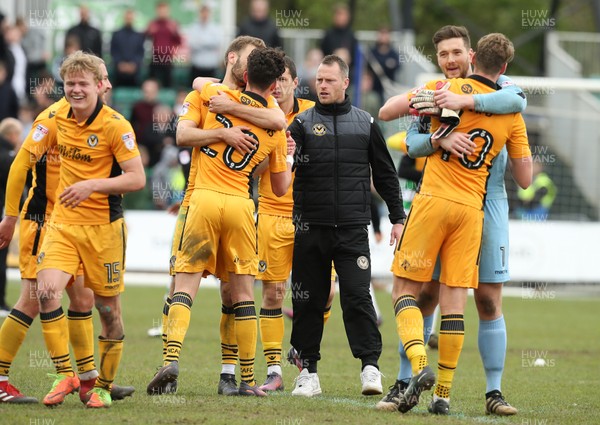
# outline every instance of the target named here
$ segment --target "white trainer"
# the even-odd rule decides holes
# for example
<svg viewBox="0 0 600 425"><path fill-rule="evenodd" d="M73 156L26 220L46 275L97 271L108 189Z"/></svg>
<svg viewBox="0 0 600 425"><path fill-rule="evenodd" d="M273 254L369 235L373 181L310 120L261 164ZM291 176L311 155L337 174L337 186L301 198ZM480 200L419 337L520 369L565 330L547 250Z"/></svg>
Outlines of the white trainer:
<svg viewBox="0 0 600 425"><path fill-rule="evenodd" d="M292 392L292 396L298 396L311 397L316 395L320 395L322 392L319 379L317 373L309 373L308 369L304 368L301 372L295 381L295 388Z"/></svg>
<svg viewBox="0 0 600 425"><path fill-rule="evenodd" d="M362 394L367 396L372 395L380 395L383 393L383 389L381 379L381 372L375 367L371 365L367 365L360 374L362 386Z"/></svg>

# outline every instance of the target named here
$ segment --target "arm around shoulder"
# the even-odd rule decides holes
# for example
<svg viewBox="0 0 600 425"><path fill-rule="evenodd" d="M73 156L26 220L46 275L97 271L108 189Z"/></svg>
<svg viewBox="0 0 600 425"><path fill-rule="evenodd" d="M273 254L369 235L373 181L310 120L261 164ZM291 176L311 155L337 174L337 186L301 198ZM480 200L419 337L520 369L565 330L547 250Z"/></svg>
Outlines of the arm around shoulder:
<svg viewBox="0 0 600 425"><path fill-rule="evenodd" d="M515 85L509 77L502 74L496 83L503 88L495 92L484 94L479 94L473 95L475 110L479 112L488 112L498 114L504 114L515 113L524 111L527 105L527 100L525 95L521 88Z"/></svg>
<svg viewBox="0 0 600 425"><path fill-rule="evenodd" d="M407 93L402 93L404 94L397 95L387 100L385 104L380 108L378 116L380 120L385 121L390 121L405 115L409 114L409 101Z"/></svg>
<svg viewBox="0 0 600 425"><path fill-rule="evenodd" d="M201 147L224 140L221 134L221 129L209 129L205 130L198 127L194 121L188 120L180 120L177 126L176 139L176 144L180 146Z"/></svg>

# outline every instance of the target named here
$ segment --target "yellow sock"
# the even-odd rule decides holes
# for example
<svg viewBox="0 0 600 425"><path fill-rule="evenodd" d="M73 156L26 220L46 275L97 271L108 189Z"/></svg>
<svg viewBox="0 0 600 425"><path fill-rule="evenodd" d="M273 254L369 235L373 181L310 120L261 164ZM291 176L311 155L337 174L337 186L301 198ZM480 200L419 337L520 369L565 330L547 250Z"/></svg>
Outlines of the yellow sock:
<svg viewBox="0 0 600 425"><path fill-rule="evenodd" d="M167 332L167 354L164 360L164 366L171 362L179 360L180 354L184 339L190 324L192 300L189 294L182 292L176 292L173 296L169 310Z"/></svg>
<svg viewBox="0 0 600 425"><path fill-rule="evenodd" d="M281 365L282 344L284 333L284 322L282 308L269 310L260 308L260 329L264 355L266 360L267 366Z"/></svg>
<svg viewBox="0 0 600 425"><path fill-rule="evenodd" d="M44 313L40 311L40 318L44 339L45 339L46 347L55 366L57 373L70 376L74 376L74 372L70 361L68 344L69 336L67 320L61 306L59 308L51 312Z"/></svg>
<svg viewBox="0 0 600 425"><path fill-rule="evenodd" d="M327 307L326 306L325 311L323 317L324 324L326 324L329 319L331 315L331 306Z"/></svg>
<svg viewBox="0 0 600 425"><path fill-rule="evenodd" d="M256 349L257 335L257 321L254 303L253 301L244 301L234 304L235 318L235 332L237 343L239 350L239 355L241 375L241 380L253 385L255 380L254 375L254 366Z"/></svg>
<svg viewBox="0 0 600 425"><path fill-rule="evenodd" d="M69 310L67 315L68 321L69 336L76 362L78 374L89 372L96 369L94 359L94 341L93 326L92 311L86 312L76 312Z"/></svg>
<svg viewBox="0 0 600 425"><path fill-rule="evenodd" d="M117 373L121 358L123 349L123 337L120 339L105 339L99 336L100 370L94 386L96 388L103 388L109 391Z"/></svg>
<svg viewBox="0 0 600 425"><path fill-rule="evenodd" d="M13 308L10 313L3 323L0 329L0 376L8 376L10 367L15 357L25 338L33 319L22 312Z"/></svg>
<svg viewBox="0 0 600 425"><path fill-rule="evenodd" d="M453 379L463 345L464 341L464 316L460 314L441 315L441 320L438 344L439 353L438 368L438 383L436 387L435 393L438 397L449 398Z"/></svg>
<svg viewBox="0 0 600 425"><path fill-rule="evenodd" d="M222 363L223 365L228 364L236 366L238 357L238 349L235 331L235 313L233 307L227 307L222 304L222 313L220 323L220 333L221 343Z"/></svg>
<svg viewBox="0 0 600 425"><path fill-rule="evenodd" d="M163 307L162 320L162 334L163 356L163 362L165 362L167 354L167 340L168 318L171 301L171 298L167 298Z"/></svg>
<svg viewBox="0 0 600 425"><path fill-rule="evenodd" d="M411 295L403 295L397 299L394 305L397 327L397 331L404 348L406 354L411 364L413 376L419 373L424 367L428 365L427 357L424 345L423 334L423 317L421 312L417 306L416 299Z"/></svg>

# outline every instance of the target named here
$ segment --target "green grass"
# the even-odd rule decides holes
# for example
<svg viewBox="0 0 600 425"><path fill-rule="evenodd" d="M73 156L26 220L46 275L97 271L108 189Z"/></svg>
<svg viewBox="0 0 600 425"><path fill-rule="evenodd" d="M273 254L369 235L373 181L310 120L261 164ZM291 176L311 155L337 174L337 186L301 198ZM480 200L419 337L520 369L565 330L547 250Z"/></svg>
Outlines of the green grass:
<svg viewBox="0 0 600 425"><path fill-rule="evenodd" d="M508 329L509 345L503 382L503 391L510 403L519 408L519 415L507 418L492 417L484 415L485 380L477 348L477 320L471 297L467 313L466 339L453 387L450 416L446 418L431 417L425 410L430 394L424 396L420 405L407 414L380 412L373 408L379 397L360 396L360 362L352 357L346 338L337 301L331 319L326 326L319 369L323 395L312 399L294 398L289 395L298 369L286 363L283 367L286 392L265 398L227 398L215 395L220 368L219 322L220 302L217 289L204 289L199 292L193 309L192 323L185 342L180 364L179 393L174 396L150 397L145 394L145 388L161 359L161 340L146 336L146 330L160 321L163 292L161 288L129 287L123 295L125 330L125 350L116 382L138 388L133 397L100 411L86 410L76 396L70 396L61 407L51 410L41 405L0 405L0 423L32 425L93 424L223 424L298 425L321 424L387 424L397 422L415 424L487 423L533 425L600 423L598 396L600 392L600 368L597 363L600 352L600 331L598 327L599 299L537 299L505 298L504 308ZM36 319L12 367L11 382L28 395L42 398L52 384L45 374L52 371L44 346L39 321ZM377 295L385 317L382 330L384 349L380 361L386 387L392 384L397 372L397 338L389 295L380 291ZM267 371L259 342L257 361L257 378L262 381ZM545 357L549 365L545 367L530 367L529 353L534 357ZM10 284L8 301L15 301L18 285ZM284 349L288 349L291 324L287 321ZM437 351L430 351L432 365L437 362Z"/></svg>

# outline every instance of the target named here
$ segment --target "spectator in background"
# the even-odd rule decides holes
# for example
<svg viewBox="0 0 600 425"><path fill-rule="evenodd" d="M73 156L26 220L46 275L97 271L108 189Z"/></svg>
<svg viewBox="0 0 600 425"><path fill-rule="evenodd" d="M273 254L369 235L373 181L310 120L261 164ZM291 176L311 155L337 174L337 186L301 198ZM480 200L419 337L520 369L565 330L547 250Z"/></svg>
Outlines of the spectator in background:
<svg viewBox="0 0 600 425"><path fill-rule="evenodd" d="M172 87L172 66L173 58L176 54L182 40L179 31L177 22L170 18L170 8L167 2L162 1L156 4L156 17L149 25L146 31L146 36L152 40L152 54L149 71L149 76L158 79L161 83L163 87Z"/></svg>
<svg viewBox="0 0 600 425"><path fill-rule="evenodd" d="M173 145L169 144L163 147L160 160L155 166L152 173L152 199L157 209L166 209L174 204L182 201L185 190L186 181L179 163L179 149Z"/></svg>
<svg viewBox="0 0 600 425"><path fill-rule="evenodd" d="M144 81L142 85L142 92L143 98L133 105L130 121L135 132L138 136L142 135L145 129L152 124L154 107L158 104L158 100L159 84L157 80L151 78ZM142 140L138 140L138 144L144 144ZM151 164L153 165L158 159L158 158Z"/></svg>
<svg viewBox="0 0 600 425"><path fill-rule="evenodd" d="M82 50L85 52L92 53L98 57L102 57L102 43L101 32L90 24L90 12L88 7L82 4L79 9L80 15L80 22L68 30L65 37L73 36L77 37Z"/></svg>
<svg viewBox="0 0 600 425"><path fill-rule="evenodd" d="M26 94L27 78L26 74L27 70L27 58L24 50L21 44L22 34L20 29L16 26L9 26L5 31L5 38L8 48L14 59L14 70L11 82L20 104L23 104L26 100L27 96Z"/></svg>
<svg viewBox="0 0 600 425"><path fill-rule="evenodd" d="M190 81L197 77L214 77L222 60L220 51L222 35L222 29L215 23L210 21L211 11L207 5L203 5L200 10L199 16L199 20L189 28L187 36L188 44L190 51L191 70L190 71Z"/></svg>
<svg viewBox="0 0 600 425"><path fill-rule="evenodd" d="M22 123L23 127L23 132L21 136L21 140L24 141L28 134L34 121L37 116L35 113L35 106L33 102L28 102L20 106L18 114L18 120Z"/></svg>
<svg viewBox="0 0 600 425"><path fill-rule="evenodd" d="M244 35L252 36L263 40L268 47L283 47L282 41L279 35L278 29L274 21L269 16L269 2L266 0L251 0L250 7L249 16L240 26L237 36Z"/></svg>
<svg viewBox="0 0 600 425"><path fill-rule="evenodd" d="M175 120L176 116L173 112L171 107L163 104L156 104L152 111L152 119L150 123L146 123L140 134L141 136L138 140L139 144L144 146L148 149L149 159L148 167L154 167L160 160L164 146L171 145L175 145Z"/></svg>
<svg viewBox="0 0 600 425"><path fill-rule="evenodd" d="M4 62L4 69L6 74L5 78L9 81L11 81L13 76L14 68L14 58L8 47L4 34L5 30L8 26L4 15L0 12L0 62Z"/></svg>
<svg viewBox="0 0 600 425"><path fill-rule="evenodd" d="M533 180L531 185L526 189L518 188L518 193L519 207L516 212L522 220L539 221L543 221L547 220L550 209L556 197L557 191L556 186L550 177L544 171L543 165L539 162L533 162Z"/></svg>
<svg viewBox="0 0 600 425"><path fill-rule="evenodd" d="M27 58L26 85L26 94L31 98L33 93L32 88L39 77L46 69L46 63L50 59L46 47L46 36L45 31L38 27L28 27L23 18L17 18L17 25L20 29L23 35L22 40L22 45Z"/></svg>
<svg viewBox="0 0 600 425"><path fill-rule="evenodd" d="M5 118L0 123L0 219L3 218L5 198L5 193L9 170L13 160L20 146L23 127L19 120L12 118ZM0 250L0 317L6 317L11 309L6 303L5 297L7 276L6 277L8 246Z"/></svg>
<svg viewBox="0 0 600 425"><path fill-rule="evenodd" d="M53 103L63 96L64 92L63 90L56 87L56 81L49 72L45 71L35 80L35 84L31 88L34 113L34 118Z"/></svg>
<svg viewBox="0 0 600 425"><path fill-rule="evenodd" d="M343 48L347 49L350 54L350 62L348 62L351 74L350 78L352 81L352 66L356 52L358 42L351 27L351 16L349 8L346 4L339 3L334 7L333 26L327 30L321 42L321 49L324 55L332 55L336 49Z"/></svg>
<svg viewBox="0 0 600 425"><path fill-rule="evenodd" d="M395 82L397 73L400 68L399 56L398 52L392 45L390 32L387 27L381 27L377 34L377 39L375 44L370 51L369 66L374 75L374 81L373 88L380 98L382 105L384 101L384 88L382 80L387 79Z"/></svg>
<svg viewBox="0 0 600 425"><path fill-rule="evenodd" d="M60 67L64 59L71 54L79 50L82 50L82 46L79 37L74 34L65 36L63 57L57 56L52 63L52 75L56 82L57 82L62 86L63 82L60 76Z"/></svg>
<svg viewBox="0 0 600 425"><path fill-rule="evenodd" d="M306 53L304 61L301 68L297 71L300 78L299 84L298 84L296 96L309 100L316 101L317 97L316 90L316 72L323 58L323 52L318 48L312 48Z"/></svg>
<svg viewBox="0 0 600 425"><path fill-rule="evenodd" d="M377 94L373 89L374 83L374 78L372 74L368 70L364 70L360 83L361 96L360 97L360 108L368 112L373 117L378 117L378 113L380 108L381 108L382 104Z"/></svg>
<svg viewBox="0 0 600 425"><path fill-rule="evenodd" d="M19 105L17 96L7 75L7 67L5 62L0 61L0 121L7 117L18 118L18 109Z"/></svg>
<svg viewBox="0 0 600 425"><path fill-rule="evenodd" d="M134 9L127 9L124 15L124 24L122 28L114 32L111 41L111 55L115 72L114 73L113 81L115 86L139 86L140 72L144 57L144 34L138 32L133 28L134 16Z"/></svg>

